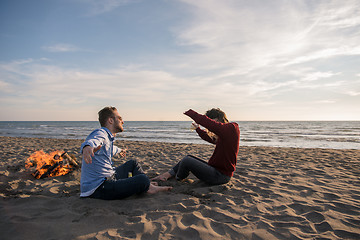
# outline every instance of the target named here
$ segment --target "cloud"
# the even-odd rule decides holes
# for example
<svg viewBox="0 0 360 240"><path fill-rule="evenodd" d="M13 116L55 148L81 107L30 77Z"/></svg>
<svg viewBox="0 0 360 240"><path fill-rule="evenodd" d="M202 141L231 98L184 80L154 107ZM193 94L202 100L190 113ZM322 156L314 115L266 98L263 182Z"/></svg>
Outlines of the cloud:
<svg viewBox="0 0 360 240"><path fill-rule="evenodd" d="M347 94L351 96L359 96L360 95L360 91L356 92L357 91L348 91Z"/></svg>
<svg viewBox="0 0 360 240"><path fill-rule="evenodd" d="M317 101L314 103L325 104L332 104L337 102L334 100L319 100L321 101Z"/></svg>
<svg viewBox="0 0 360 240"><path fill-rule="evenodd" d="M302 92L307 95L310 90L313 94L317 91L326 94L342 93L351 84L347 83L347 72L352 70L357 65L342 66L344 57L360 56L360 32L360 24L357 10L360 6L360 1L318 1L314 2L294 1L287 2L281 1L239 1L229 0L221 1L201 0L195 1L183 0L184 5L188 6L190 17L182 22L177 28L173 28L178 44L186 49L190 53L177 56L179 64L175 72L185 72L214 85L214 88L206 87L211 93L218 92L240 103L276 102L281 105L286 103L290 100L279 97L289 93ZM220 94L212 95L221 99Z"/></svg>
<svg viewBox="0 0 360 240"><path fill-rule="evenodd" d="M320 25L333 28L333 29L346 28L357 26L360 24L360 17L358 12L359 2L355 0L351 1L348 0L341 3L334 1L326 1L321 4L323 5L318 14L319 24Z"/></svg>
<svg viewBox="0 0 360 240"><path fill-rule="evenodd" d="M127 5L132 3L139 2L139 0L100 0L102 1L94 0L80 0L78 1L82 2L88 6L88 13L86 13L90 16L93 16L103 14L112 11L117 8L121 6Z"/></svg>
<svg viewBox="0 0 360 240"><path fill-rule="evenodd" d="M0 80L0 89L2 89L2 91L7 92L11 91L9 90L10 84L4 81Z"/></svg>
<svg viewBox="0 0 360 240"><path fill-rule="evenodd" d="M170 72L148 69L138 66L125 66L104 69L97 71L63 68L50 64L51 62L40 60L24 60L0 64L0 75L4 77L4 81L0 79L0 84L7 87L0 90L4 102L10 102L20 104L30 104L38 106L67 106L71 108L92 103L105 103L118 102L141 109L149 108L162 109L167 105L171 109L190 107L215 105L222 106L230 104L229 99L236 101L252 102L252 99L245 99L251 94L252 84L248 84L240 87L229 82L216 82L211 83L212 79L201 77L182 78L175 75Z"/></svg>
<svg viewBox="0 0 360 240"><path fill-rule="evenodd" d="M83 101L91 99L103 99L122 100L138 102L141 101L154 102L169 98L169 93L174 92L178 92L179 85L183 84L184 80L175 77L168 73L160 71L146 70L129 68L107 69L103 71L95 72L85 70L71 69L64 69L57 66L46 64L42 61L30 60L23 60L0 64L0 72L4 79L0 81L0 85L6 87L6 91L9 95L20 94L29 98L36 99L40 102L45 101L67 103L71 104L76 96ZM0 92L5 93L5 88L1 88ZM17 81L10 80L15 78Z"/></svg>
<svg viewBox="0 0 360 240"><path fill-rule="evenodd" d="M267 105L279 109L283 106L293 107L294 111L308 108L299 105L307 103L294 98L299 96L308 98L306 102L322 101L327 104L335 98L339 104L344 96L352 99L359 96L358 82L353 81L354 71L358 65L360 52L360 21L356 10L360 8L360 1L293 1L181 0L174 4L165 5L165 7L182 5L176 10L178 15L169 25L161 23L161 32L168 32L169 28L173 32L160 52L156 49L145 53L130 49L139 55L132 58L126 58L126 52L98 55L101 51L101 46L94 55L94 59L105 59L103 66L96 69L87 69L81 66L81 61L73 64L74 68L66 68L54 65L47 59L28 59L0 63L0 92L3 99L16 102L31 102L35 104L73 107L110 102L123 102L137 110L151 109L162 110L165 115L172 106L179 108L186 107L227 106L238 112L242 107L261 112ZM107 21L115 15L115 9L138 1L113 1L78 0L85 11L97 21ZM44 51L55 53L83 52L87 50L69 43L59 43L42 47ZM137 29L141 32L141 27L137 21L129 23L129 29ZM163 110L165 105L169 106L167 111ZM79 53L77 58L86 57ZM150 38L145 41L155 40Z"/></svg>
<svg viewBox="0 0 360 240"><path fill-rule="evenodd" d="M316 60L322 59L326 59L335 57L340 56L345 56L360 55L360 47L358 46L354 46L354 45L350 47L350 46L331 48L323 49L321 50L308 53L307 54L296 58L285 63L284 66L303 63Z"/></svg>
<svg viewBox="0 0 360 240"><path fill-rule="evenodd" d="M340 56L360 55L360 49L358 45L360 41L360 34L355 34L351 31L358 32L360 22L356 9L360 9L360 1L347 1L343 2L333 1L318 1L309 6L307 2L297 1L286 2L282 1L277 2L271 1L254 2L232 1L208 1L201 0L197 1L183 0L190 8L191 18L176 29L178 43L184 46L191 47L195 50L189 55L188 66L198 66L202 71L204 66L208 69L223 71L223 75L249 73L269 66L281 68L296 64L305 63L321 59L329 59Z"/></svg>
<svg viewBox="0 0 360 240"><path fill-rule="evenodd" d="M320 79L327 78L338 75L342 74L340 72L336 73L334 73L331 71L327 72L313 72L306 74L305 75L301 80L304 81L315 81Z"/></svg>
<svg viewBox="0 0 360 240"><path fill-rule="evenodd" d="M44 50L50 52L72 52L83 51L83 50L71 44L66 44L61 43L50 46L45 46L41 48Z"/></svg>

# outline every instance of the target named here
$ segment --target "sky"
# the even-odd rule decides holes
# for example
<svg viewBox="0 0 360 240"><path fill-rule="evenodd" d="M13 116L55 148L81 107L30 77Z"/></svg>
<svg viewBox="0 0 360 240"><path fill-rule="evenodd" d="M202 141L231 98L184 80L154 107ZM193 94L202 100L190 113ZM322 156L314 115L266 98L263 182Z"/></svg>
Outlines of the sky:
<svg viewBox="0 0 360 240"><path fill-rule="evenodd" d="M0 121L97 121L97 111L106 106L115 106L125 121L142 120L146 121L189 120L183 113L190 108L202 113L214 107L222 109L231 121L259 121L334 120L360 120L360 0L350 0L191 0L0 0Z"/></svg>

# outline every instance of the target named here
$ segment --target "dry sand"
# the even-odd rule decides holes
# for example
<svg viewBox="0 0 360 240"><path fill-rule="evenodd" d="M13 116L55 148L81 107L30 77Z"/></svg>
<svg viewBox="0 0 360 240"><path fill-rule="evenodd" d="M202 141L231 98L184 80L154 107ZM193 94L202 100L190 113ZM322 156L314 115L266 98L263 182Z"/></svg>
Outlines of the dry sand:
<svg viewBox="0 0 360 240"><path fill-rule="evenodd" d="M191 175L192 182L178 182L171 180L166 183L175 187L172 191L151 195L145 194L122 200L109 201L79 198L79 188L80 170L76 171L64 176L38 180L33 178L24 167L24 162L34 151L43 149L46 153L55 150L65 150L81 159L78 153L81 140L22 138L0 137L0 165L0 225L1 239L258 239L360 239L360 150L305 149L258 147L240 147L237 169L230 183L219 186L208 186L198 181ZM167 170L187 153L207 159L212 152L214 146L200 145L116 141L118 146L128 148L128 155L126 159L114 158L115 166L128 159L138 159L149 176L153 177Z"/></svg>

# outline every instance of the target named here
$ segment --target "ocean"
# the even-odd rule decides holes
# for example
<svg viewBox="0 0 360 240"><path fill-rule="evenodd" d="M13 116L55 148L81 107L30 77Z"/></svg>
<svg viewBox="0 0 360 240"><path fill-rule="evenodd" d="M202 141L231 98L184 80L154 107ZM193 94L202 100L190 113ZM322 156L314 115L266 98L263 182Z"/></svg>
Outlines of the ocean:
<svg viewBox="0 0 360 240"><path fill-rule="evenodd" d="M239 121L241 135L240 146L260 146L283 147L310 148L351 149L360 149L360 121ZM94 121L0 121L0 136L23 137L48 138L83 139L93 130L99 127L99 123ZM199 138L195 131L190 130L191 121L128 121L124 123L125 131L117 135L117 140L161 142L182 143L206 144L206 142Z"/></svg>

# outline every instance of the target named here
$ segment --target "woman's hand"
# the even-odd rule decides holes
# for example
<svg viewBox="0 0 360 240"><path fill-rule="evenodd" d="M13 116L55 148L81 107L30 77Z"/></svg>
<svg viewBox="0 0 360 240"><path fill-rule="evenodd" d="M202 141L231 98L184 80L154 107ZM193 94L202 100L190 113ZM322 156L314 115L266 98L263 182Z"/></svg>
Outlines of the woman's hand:
<svg viewBox="0 0 360 240"><path fill-rule="evenodd" d="M199 124L198 124L194 122L192 122L191 130L192 129L193 130L197 130L195 129L199 128Z"/></svg>
<svg viewBox="0 0 360 240"><path fill-rule="evenodd" d="M214 133L208 130L207 131L208 136L212 139L212 143L215 144L216 144L218 140L218 136Z"/></svg>

